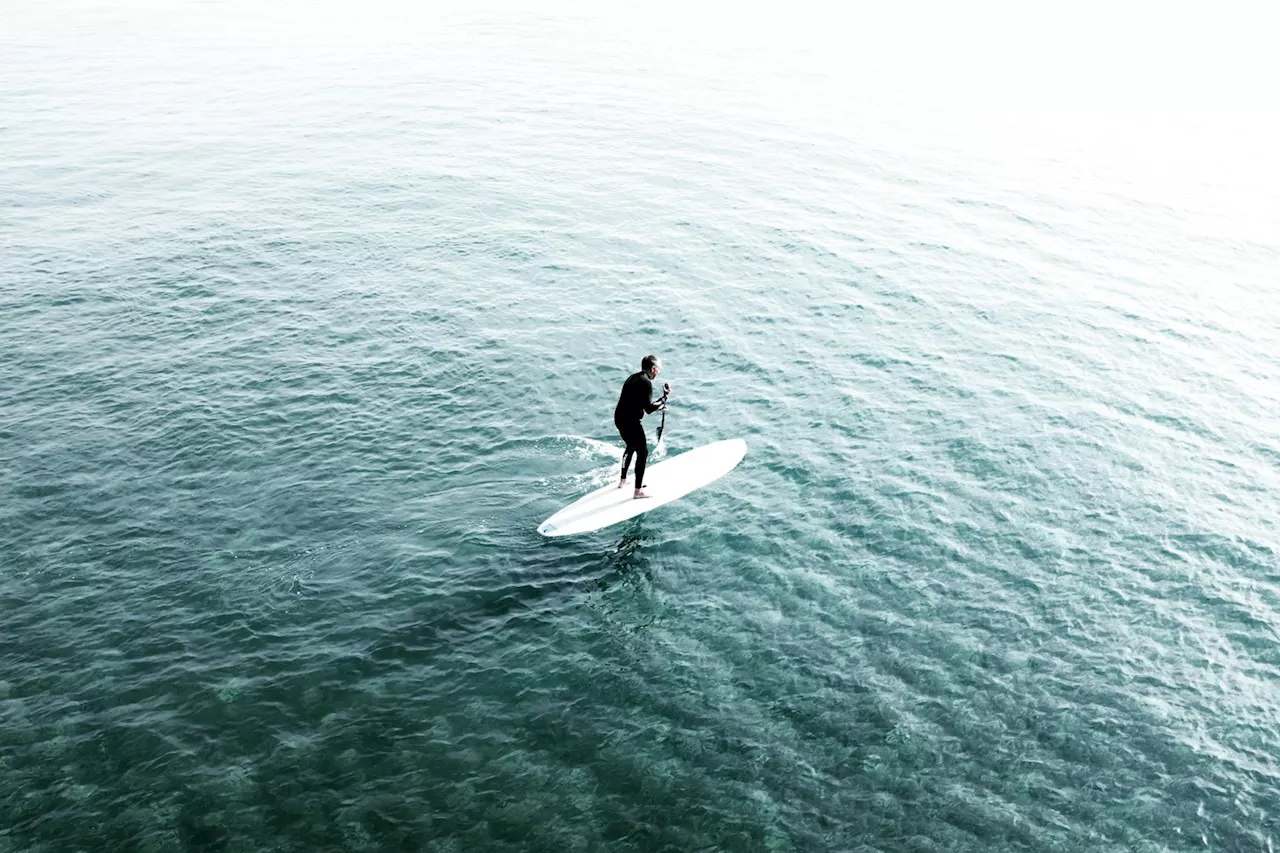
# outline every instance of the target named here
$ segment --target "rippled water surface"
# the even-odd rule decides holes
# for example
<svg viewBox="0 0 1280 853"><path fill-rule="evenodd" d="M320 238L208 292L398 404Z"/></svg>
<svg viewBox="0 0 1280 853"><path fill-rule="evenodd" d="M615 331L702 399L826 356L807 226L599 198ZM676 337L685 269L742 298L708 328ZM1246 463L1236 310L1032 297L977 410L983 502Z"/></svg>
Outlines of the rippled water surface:
<svg viewBox="0 0 1280 853"><path fill-rule="evenodd" d="M1273 850L1280 833L1280 317L1275 182L1199 172L1128 125L1071 139L1011 122L979 128L902 122L842 100L839 77L790 75L786 54L575 15L478 12L373 26L352 8L320 21L284 11L239 23L220 6L51 9L19 3L0 21L0 457L0 851L765 850ZM534 530L552 512L613 475L621 447L610 419L619 385L647 351L662 355L675 392L659 457L740 435L751 449L735 473L677 503L597 534L545 541Z"/></svg>

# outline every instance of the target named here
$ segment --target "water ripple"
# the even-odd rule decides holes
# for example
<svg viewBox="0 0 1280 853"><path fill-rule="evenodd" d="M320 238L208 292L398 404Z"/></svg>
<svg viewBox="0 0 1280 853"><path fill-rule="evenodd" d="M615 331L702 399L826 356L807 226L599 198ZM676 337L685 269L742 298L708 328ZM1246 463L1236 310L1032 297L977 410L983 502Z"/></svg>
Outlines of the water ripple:
<svg viewBox="0 0 1280 853"><path fill-rule="evenodd" d="M1277 834L1280 583L1277 517L1280 308L1269 285L1280 247L1204 211L1048 155L1033 164L901 137L874 120L833 131L835 107L807 119L760 95L770 53L703 46L672 52L586 16L459 14L379 33L375 16L324 33L342 4L295 22L264 11L262 31L228 30L214 7L140 18L127 8L24 16L2 57L7 216L0 223L0 470L0 850L556 850L1270 849ZM538 538L536 522L616 474L620 444L609 416L617 387L647 351L660 352L676 391L659 457L733 435L751 443L746 462L722 482L618 527L566 541ZM272 40L272 20L298 38Z"/></svg>

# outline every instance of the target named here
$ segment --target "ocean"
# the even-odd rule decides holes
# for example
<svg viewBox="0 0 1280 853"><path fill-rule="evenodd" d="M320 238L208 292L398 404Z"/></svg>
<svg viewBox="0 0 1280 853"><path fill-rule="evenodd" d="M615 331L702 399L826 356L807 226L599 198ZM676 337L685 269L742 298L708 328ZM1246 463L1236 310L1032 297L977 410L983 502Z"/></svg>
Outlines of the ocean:
<svg viewBox="0 0 1280 853"><path fill-rule="evenodd" d="M75 851L1263 851L1280 839L1280 215L1277 121L1247 90L1256 59L1208 22L1165 20L1156 55L1078 17L994 32L958 13L931 23L909 11L576 6L218 3L6 3L0 25L0 853ZM652 352L674 390L655 461L718 439L745 438L750 451L735 472L679 501L598 533L544 540L535 527L563 505L616 478L622 448L611 417L622 381ZM1178 37L1220 47L1218 88L1181 63Z"/></svg>

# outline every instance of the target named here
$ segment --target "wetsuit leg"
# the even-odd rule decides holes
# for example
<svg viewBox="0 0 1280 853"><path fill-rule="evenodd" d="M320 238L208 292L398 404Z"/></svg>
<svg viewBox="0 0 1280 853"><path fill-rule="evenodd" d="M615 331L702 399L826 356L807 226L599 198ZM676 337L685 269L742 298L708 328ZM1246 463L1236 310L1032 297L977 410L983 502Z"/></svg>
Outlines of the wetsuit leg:
<svg viewBox="0 0 1280 853"><path fill-rule="evenodd" d="M647 438L643 427L639 421L631 422L615 422L621 437L626 445L623 462L623 477L625 478L633 453L636 461L636 475L635 488L640 489L643 485L643 478L648 455Z"/></svg>
<svg viewBox="0 0 1280 853"><path fill-rule="evenodd" d="M640 441L639 446L636 452L636 471L635 488L638 490L643 487L645 470L648 456L647 438L644 434L643 428L638 428L640 435Z"/></svg>
<svg viewBox="0 0 1280 853"><path fill-rule="evenodd" d="M620 436L624 442L624 451L622 465L621 478L625 480L629 471L632 459L634 455L634 450L628 437L627 424L615 417L615 426Z"/></svg>

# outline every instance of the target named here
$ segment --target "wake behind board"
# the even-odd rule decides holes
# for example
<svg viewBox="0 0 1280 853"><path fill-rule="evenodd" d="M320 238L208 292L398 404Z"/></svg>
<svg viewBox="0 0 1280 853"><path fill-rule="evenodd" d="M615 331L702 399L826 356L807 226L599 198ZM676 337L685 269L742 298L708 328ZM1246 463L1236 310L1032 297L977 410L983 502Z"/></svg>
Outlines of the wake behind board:
<svg viewBox="0 0 1280 853"><path fill-rule="evenodd" d="M597 530L615 524L671 502L722 477L736 467L745 455L748 446L743 439L730 439L709 444L664 460L646 468L644 490L651 497L643 499L633 499L634 479L620 490L616 481L582 497L550 517L538 527L538 532L547 537L558 537Z"/></svg>

